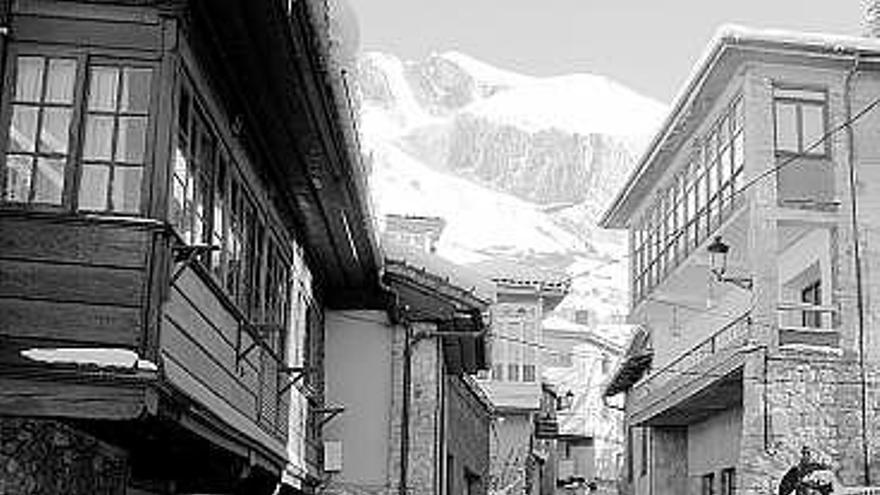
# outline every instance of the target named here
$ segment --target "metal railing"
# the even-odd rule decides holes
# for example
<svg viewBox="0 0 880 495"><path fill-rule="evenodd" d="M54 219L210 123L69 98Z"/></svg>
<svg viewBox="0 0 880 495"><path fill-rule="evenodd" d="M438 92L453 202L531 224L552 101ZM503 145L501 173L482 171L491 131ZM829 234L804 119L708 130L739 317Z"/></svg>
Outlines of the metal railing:
<svg viewBox="0 0 880 495"><path fill-rule="evenodd" d="M794 328L808 330L832 330L838 327L837 322L840 311L840 307L833 305L815 305L810 303L790 302L782 302L777 307L777 311L779 316L778 323L780 328Z"/></svg>
<svg viewBox="0 0 880 495"><path fill-rule="evenodd" d="M724 350L745 346L752 338L751 314L747 312L727 324L707 338L662 368L652 373L641 383L635 386L636 397L642 397L652 390L665 383L671 378L683 377L687 379L690 374L696 377L699 373L693 370L706 359Z"/></svg>

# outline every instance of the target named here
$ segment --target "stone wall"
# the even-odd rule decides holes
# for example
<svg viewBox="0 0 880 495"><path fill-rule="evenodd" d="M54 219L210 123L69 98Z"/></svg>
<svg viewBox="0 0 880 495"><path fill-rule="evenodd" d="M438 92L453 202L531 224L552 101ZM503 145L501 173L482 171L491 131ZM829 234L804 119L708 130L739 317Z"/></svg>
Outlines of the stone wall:
<svg viewBox="0 0 880 495"><path fill-rule="evenodd" d="M454 466L447 465L447 470L454 470L449 478L454 484L451 493L465 493L481 495L486 493L489 475L489 440L490 414L485 404L481 403L460 376L447 376L446 381L447 448L448 455L452 457ZM465 491L468 481L471 481L473 491Z"/></svg>
<svg viewBox="0 0 880 495"><path fill-rule="evenodd" d="M850 359L792 354L768 359L765 387L762 363L755 361L747 365L744 398L743 439L738 466L738 494L774 493L783 474L799 460L802 446L809 446L820 459L830 464L840 482L847 486L865 485L862 427L861 371L858 362ZM880 429L880 391L877 367L867 369L867 435L871 462L872 486L880 483L880 445L878 433Z"/></svg>
<svg viewBox="0 0 880 495"><path fill-rule="evenodd" d="M125 453L61 422L7 417L0 417L0 495L124 495L127 475L127 459Z"/></svg>
<svg viewBox="0 0 880 495"><path fill-rule="evenodd" d="M438 435L441 417L439 396L441 384L437 382L442 373L437 339L422 339L412 345L411 367L410 404L407 481L408 493L429 495L437 491L439 463L439 450ZM388 487L393 492L398 488L400 479L401 437L403 402L403 383L405 328L396 326L392 340L392 398L389 443ZM415 324L411 330L413 335L436 330L433 324Z"/></svg>

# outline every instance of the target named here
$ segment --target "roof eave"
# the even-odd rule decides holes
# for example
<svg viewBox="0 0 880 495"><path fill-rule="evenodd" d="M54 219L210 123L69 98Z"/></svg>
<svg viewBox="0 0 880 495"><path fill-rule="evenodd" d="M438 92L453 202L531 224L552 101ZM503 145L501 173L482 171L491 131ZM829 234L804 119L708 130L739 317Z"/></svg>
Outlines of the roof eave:
<svg viewBox="0 0 880 495"><path fill-rule="evenodd" d="M824 42L817 34L814 40L799 39L797 34L768 30L759 32L736 26L721 27L710 43L686 82L675 98L673 108L651 141L636 167L624 186L600 218L599 225L607 229L620 229L627 228L635 207L634 192L640 184L663 145L669 138L670 132L676 128L694 99L702 92L704 84L708 78L718 67L726 50L734 48L771 49L793 49L804 52L843 55L853 55L857 53L867 53L880 54L880 46L859 45L857 37L831 36ZM799 33L807 37L809 33Z"/></svg>

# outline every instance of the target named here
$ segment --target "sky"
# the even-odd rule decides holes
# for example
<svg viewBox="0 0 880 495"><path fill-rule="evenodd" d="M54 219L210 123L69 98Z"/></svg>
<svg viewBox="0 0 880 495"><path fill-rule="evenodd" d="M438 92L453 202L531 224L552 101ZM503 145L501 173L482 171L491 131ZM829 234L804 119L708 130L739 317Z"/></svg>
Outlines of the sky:
<svg viewBox="0 0 880 495"><path fill-rule="evenodd" d="M670 103L717 28L726 22L758 27L850 34L862 34L862 0L482 0L348 0L359 20L360 48L366 51L384 51L406 59L420 59L434 52L456 50L499 67L537 76L547 76L583 72L605 75L663 103Z"/></svg>

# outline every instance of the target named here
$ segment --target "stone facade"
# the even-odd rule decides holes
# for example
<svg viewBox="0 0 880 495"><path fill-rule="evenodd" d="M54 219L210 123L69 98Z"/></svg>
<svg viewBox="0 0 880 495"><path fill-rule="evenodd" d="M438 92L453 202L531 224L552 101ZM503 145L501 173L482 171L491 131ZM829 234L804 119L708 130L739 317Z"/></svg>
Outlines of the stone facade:
<svg viewBox="0 0 880 495"><path fill-rule="evenodd" d="M824 461L830 464L839 481L845 486L865 485L863 445L861 370L856 360L797 356L781 356L768 359L766 387L759 367L753 375L755 385L748 387L744 396L743 441L738 466L740 494L756 494L774 490L783 474L799 460L801 446L808 446ZM880 412L880 389L877 381L879 368L872 366L867 369L866 419L870 470L874 478L880 474L880 443L878 439Z"/></svg>
<svg viewBox="0 0 880 495"><path fill-rule="evenodd" d="M2 417L0 421L0 495L124 495L126 491L127 458L124 452L72 427L57 421Z"/></svg>
<svg viewBox="0 0 880 495"><path fill-rule="evenodd" d="M452 473L447 478L447 483L453 483L446 492L453 493L464 493L476 495L484 495L487 491L490 465L489 460L489 432L491 418L486 403L478 398L471 387L476 386L466 384L464 378L457 376L446 376L446 388L447 448L447 462L446 469Z"/></svg>

